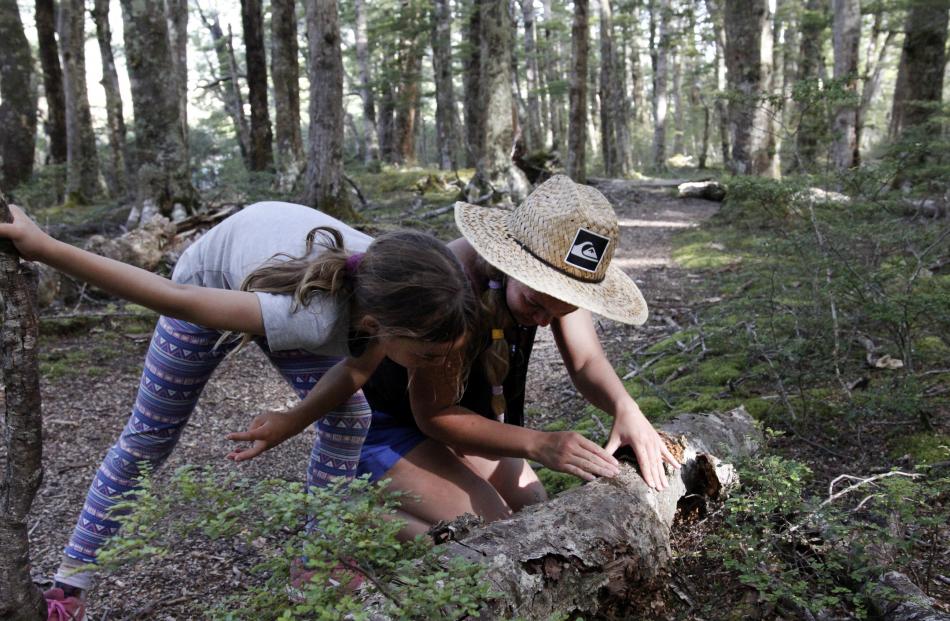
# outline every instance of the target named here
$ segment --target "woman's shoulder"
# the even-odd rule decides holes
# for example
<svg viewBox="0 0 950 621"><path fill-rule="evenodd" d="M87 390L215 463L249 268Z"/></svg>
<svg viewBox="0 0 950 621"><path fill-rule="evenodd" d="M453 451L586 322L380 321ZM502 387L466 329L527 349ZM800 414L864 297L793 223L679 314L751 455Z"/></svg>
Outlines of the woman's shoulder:
<svg viewBox="0 0 950 621"><path fill-rule="evenodd" d="M277 201L263 201L249 205L217 226L221 233L244 233L256 235L274 235L284 239L304 236L315 227L331 227L339 231L343 236L347 246L354 246L360 249L372 241L371 237L355 229L344 222L325 213L307 206L293 203Z"/></svg>

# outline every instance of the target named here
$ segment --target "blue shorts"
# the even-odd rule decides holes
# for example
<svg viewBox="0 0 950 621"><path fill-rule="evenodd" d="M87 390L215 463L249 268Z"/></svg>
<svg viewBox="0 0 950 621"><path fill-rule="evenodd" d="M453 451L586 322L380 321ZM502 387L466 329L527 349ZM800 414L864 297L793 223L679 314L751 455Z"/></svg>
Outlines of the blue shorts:
<svg viewBox="0 0 950 621"><path fill-rule="evenodd" d="M372 415L372 422L363 444L357 471L357 477L369 474L372 481L380 481L393 466L427 437L410 421L373 410Z"/></svg>

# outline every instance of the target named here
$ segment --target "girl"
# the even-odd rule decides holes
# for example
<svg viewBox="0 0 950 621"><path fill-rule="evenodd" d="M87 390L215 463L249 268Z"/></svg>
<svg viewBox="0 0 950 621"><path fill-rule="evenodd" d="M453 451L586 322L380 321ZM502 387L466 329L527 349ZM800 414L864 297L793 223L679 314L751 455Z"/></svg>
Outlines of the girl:
<svg viewBox="0 0 950 621"><path fill-rule="evenodd" d="M451 367L458 388L462 369L460 352L478 307L458 259L441 242L426 234L406 231L387 234L375 240L320 212L300 205L267 202L251 205L210 230L182 255L170 280L52 239L14 206L12 224L0 224L0 236L11 239L24 258L38 260L107 291L161 313L145 363L139 391L128 424L98 470L55 579L65 598L91 587L90 569L100 548L119 528L107 513L135 484L141 460L157 466L170 454L214 368L237 344L253 338L308 406L309 421L320 421L308 473L308 485L321 485L336 477L353 477L372 413L359 389L384 357L409 370L432 365ZM242 340L228 334L245 334Z"/></svg>
<svg viewBox="0 0 950 621"><path fill-rule="evenodd" d="M619 240L619 227L612 207L600 192L557 175L540 186L514 211L456 203L456 223L464 237L449 244L484 303L486 321L472 338L481 352L469 375L461 402L446 386L450 376L441 368L420 369L410 380L404 370L384 362L363 388L373 412L373 423L362 449L358 473L391 480L390 489L407 492L420 500L402 504L402 517L407 520L406 536L424 532L434 523L470 512L494 520L547 497L526 458L585 479L616 474L619 466L611 454L623 444L633 448L646 483L659 490L666 487L664 462L678 468L678 463L627 392L602 350L590 311L625 323L642 324L648 316L645 301L633 281L610 262ZM526 371L537 328L550 325L572 383L586 399L615 418L605 449L573 432L540 432L522 428ZM265 414L254 420L251 431L231 436L258 441L258 430L280 415ZM306 424L306 407L296 408L297 426Z"/></svg>

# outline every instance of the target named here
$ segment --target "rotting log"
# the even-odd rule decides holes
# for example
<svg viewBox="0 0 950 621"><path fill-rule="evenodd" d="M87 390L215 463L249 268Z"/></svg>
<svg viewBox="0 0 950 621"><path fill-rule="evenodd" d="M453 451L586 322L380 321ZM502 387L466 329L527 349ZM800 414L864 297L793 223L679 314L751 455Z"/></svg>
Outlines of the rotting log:
<svg viewBox="0 0 950 621"><path fill-rule="evenodd" d="M21 262L16 251L7 240L0 241L0 296L3 314L0 330L0 352L2 359L4 418L3 443L0 447L0 466L2 473L0 480L0 618L12 621L46 619L46 605L41 593L33 584L30 576L28 521L31 506L42 479L42 427L37 356L38 323L36 313L36 274L28 265ZM12 221L6 200L0 193L0 221Z"/></svg>
<svg viewBox="0 0 950 621"><path fill-rule="evenodd" d="M672 558L669 535L678 503L685 497L722 497L739 482L733 467L719 459L749 456L762 445L762 437L751 418L742 407L724 414L683 415L661 427L674 454L684 463L679 473L670 475L668 488L660 493L649 488L633 466L623 462L620 475L611 479L603 478L567 491L546 502L530 507L507 519L482 526L446 545L446 560L456 555L485 566L492 590L503 595L490 603L482 618L544 619L557 614L623 618L626 610L665 582L665 572Z"/></svg>
<svg viewBox="0 0 950 621"><path fill-rule="evenodd" d="M934 609L934 599L929 597L904 574L896 571L891 571L882 575L876 585L869 589L869 598L874 609L883 621L950 621L950 614Z"/></svg>
<svg viewBox="0 0 950 621"><path fill-rule="evenodd" d="M719 202L723 201L726 195L726 187L717 181L697 181L682 183L677 186L677 197L682 198L696 198Z"/></svg>

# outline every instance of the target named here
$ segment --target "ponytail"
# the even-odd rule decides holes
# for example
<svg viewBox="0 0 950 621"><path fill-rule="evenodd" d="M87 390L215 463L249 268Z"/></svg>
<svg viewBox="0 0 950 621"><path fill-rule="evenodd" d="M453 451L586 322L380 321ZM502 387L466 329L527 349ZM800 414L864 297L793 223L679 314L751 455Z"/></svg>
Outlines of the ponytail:
<svg viewBox="0 0 950 621"><path fill-rule="evenodd" d="M483 294L481 300L487 332L491 334L491 343L478 357L487 380L491 387L491 411L497 419L503 421L507 405L502 387L510 369L509 345L505 337L505 329L514 325L505 299L506 280L504 275L492 269L489 278L489 286Z"/></svg>

